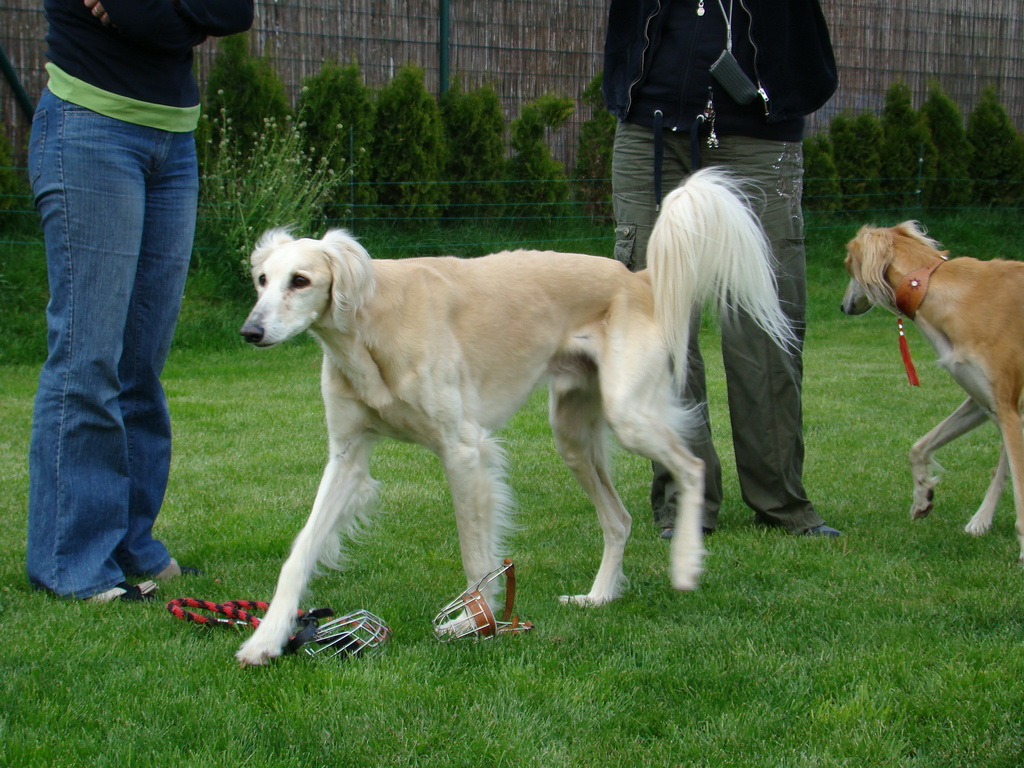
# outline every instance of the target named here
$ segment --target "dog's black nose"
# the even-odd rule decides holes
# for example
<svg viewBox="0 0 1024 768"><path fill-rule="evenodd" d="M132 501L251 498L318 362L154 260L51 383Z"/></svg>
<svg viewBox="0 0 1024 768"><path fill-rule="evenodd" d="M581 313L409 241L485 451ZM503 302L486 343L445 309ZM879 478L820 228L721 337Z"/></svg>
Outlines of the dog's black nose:
<svg viewBox="0 0 1024 768"><path fill-rule="evenodd" d="M264 337L264 329L260 326L247 324L240 329L240 333L245 340L249 343L256 344L262 341Z"/></svg>

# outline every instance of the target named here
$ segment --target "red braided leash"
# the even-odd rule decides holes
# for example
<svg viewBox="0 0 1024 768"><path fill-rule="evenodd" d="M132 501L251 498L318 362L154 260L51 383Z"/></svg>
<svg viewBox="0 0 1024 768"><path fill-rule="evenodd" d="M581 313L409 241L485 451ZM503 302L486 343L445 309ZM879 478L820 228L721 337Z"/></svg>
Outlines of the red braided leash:
<svg viewBox="0 0 1024 768"><path fill-rule="evenodd" d="M252 611L266 611L270 605L266 602L241 600L218 603L190 598L178 598L168 602L165 607L175 617L186 621L208 626L218 625L227 626L245 626L258 627L261 619L253 614ZM296 615L300 625L299 631L291 637L285 649L285 653L293 653L300 647L315 638L319 619L333 615L331 608L321 608L310 611L298 610ZM215 615L209 616L197 613L186 608L200 609Z"/></svg>
<svg viewBox="0 0 1024 768"><path fill-rule="evenodd" d="M175 617L183 620L205 625L247 625L256 628L260 622L260 618L252 614L252 611L266 611L269 606L266 602L241 600L218 603L190 598L178 598L167 603L166 608ZM197 613L186 608L203 610L215 615L209 616ZM304 613L300 610L297 614L301 617Z"/></svg>

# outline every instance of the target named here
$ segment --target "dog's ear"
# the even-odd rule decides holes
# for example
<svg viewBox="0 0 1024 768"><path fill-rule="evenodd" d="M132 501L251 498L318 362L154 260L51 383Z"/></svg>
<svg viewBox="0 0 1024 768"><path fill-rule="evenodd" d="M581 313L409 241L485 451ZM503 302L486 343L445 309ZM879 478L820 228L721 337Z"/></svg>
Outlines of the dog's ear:
<svg viewBox="0 0 1024 768"><path fill-rule="evenodd" d="M254 273L258 271L268 256L277 248L295 240L288 229L284 228L274 228L266 231L257 242L250 257L250 262Z"/></svg>
<svg viewBox="0 0 1024 768"><path fill-rule="evenodd" d="M892 306L895 300L893 287L886 281L886 272L893 259L895 229L865 226L861 228L851 245L849 266L851 275L862 287L872 303Z"/></svg>
<svg viewBox="0 0 1024 768"><path fill-rule="evenodd" d="M901 235L934 250L938 251L940 247L938 241L928 236L926 228L918 222L914 220L908 220L892 228L895 235Z"/></svg>
<svg viewBox="0 0 1024 768"><path fill-rule="evenodd" d="M344 229L328 231L321 242L330 267L332 278L332 320L337 328L344 330L350 326L355 312L370 299L375 289L374 275L370 256L360 243Z"/></svg>

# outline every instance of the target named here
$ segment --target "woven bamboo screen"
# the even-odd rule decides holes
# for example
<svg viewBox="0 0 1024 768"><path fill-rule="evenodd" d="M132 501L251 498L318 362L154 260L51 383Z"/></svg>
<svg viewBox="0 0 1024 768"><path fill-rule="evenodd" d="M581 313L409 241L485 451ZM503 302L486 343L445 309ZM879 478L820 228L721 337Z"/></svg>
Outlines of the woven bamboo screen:
<svg viewBox="0 0 1024 768"><path fill-rule="evenodd" d="M823 0L840 67L840 92L811 120L811 130L824 126L841 109L880 111L886 90L898 78L909 84L919 105L932 81L937 81L967 114L983 88L993 84L1019 131L1024 127L1024 2L1020 0L973 0L969 4L947 0ZM578 98L586 85L600 70L607 0L450 0L449 72L471 88L486 82L496 87L509 118L517 116L521 104L547 92ZM294 99L303 81L328 61L358 62L369 86L378 87L409 61L425 69L428 89L439 89L440 0L256 0L257 17L251 37L254 52L269 56ZM35 101L44 83L45 24L39 0L0 0L0 42L31 101ZM8 132L21 147L27 124L6 81L0 84L0 112ZM558 155L570 164L579 124L590 115L581 107L574 122L551 137ZM201 79L208 68L216 47L208 42L199 50L198 71Z"/></svg>

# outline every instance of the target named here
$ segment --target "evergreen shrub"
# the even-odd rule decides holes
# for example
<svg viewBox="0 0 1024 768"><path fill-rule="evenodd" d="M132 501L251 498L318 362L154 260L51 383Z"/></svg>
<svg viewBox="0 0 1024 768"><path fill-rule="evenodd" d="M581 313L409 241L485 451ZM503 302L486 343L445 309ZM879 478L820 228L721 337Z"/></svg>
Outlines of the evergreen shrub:
<svg viewBox="0 0 1024 768"><path fill-rule="evenodd" d="M1004 108L1000 102L995 88L990 86L981 93L979 100L969 116L966 134L971 147L970 173L973 180L976 201L983 205L1014 205L1023 202L1022 185L1024 178L1024 141L1014 128Z"/></svg>
<svg viewBox="0 0 1024 768"><path fill-rule="evenodd" d="M612 158L617 119L605 107L602 91L602 75L600 72L584 89L581 99L583 106L592 110L591 116L581 124L579 133L574 174L575 199L583 201L592 215L607 216L611 208L612 185L611 181Z"/></svg>
<svg viewBox="0 0 1024 768"><path fill-rule="evenodd" d="M972 200L973 189L970 174L971 148L966 135L963 115L954 101L945 93L936 81L931 86L927 97L921 108L935 150L936 160L934 178L925 191L925 202L929 209L962 207Z"/></svg>
<svg viewBox="0 0 1024 768"><path fill-rule="evenodd" d="M843 209L847 211L864 211L875 208L879 203L881 159L879 148L882 142L882 129L878 118L873 113L860 113L856 115L841 113L833 118L828 132L832 147L832 156L840 181L843 197Z"/></svg>
<svg viewBox="0 0 1024 768"><path fill-rule="evenodd" d="M207 119L200 121L197 139L200 149L200 162L203 169L212 159L207 153L220 145L220 131L222 126L231 125L233 145L251 152L265 129L265 120L271 120L280 125L291 112L283 83L269 59L252 56L249 50L249 34L240 34L221 38L206 84L204 112Z"/></svg>
<svg viewBox="0 0 1024 768"><path fill-rule="evenodd" d="M904 81L897 81L891 85L886 95L881 117L882 134L881 171L883 182L882 206L893 209L905 209L922 204L925 187L934 176L936 159L933 145L924 118L913 108L911 90Z"/></svg>
<svg viewBox="0 0 1024 768"><path fill-rule="evenodd" d="M832 147L827 135L817 134L805 139L803 143L805 173L803 203L806 210L822 212L835 212L842 208L842 193L837 169L832 157Z"/></svg>
<svg viewBox="0 0 1024 768"><path fill-rule="evenodd" d="M519 116L512 121L510 129L513 155L509 161L508 177L510 181L509 199L516 207L516 215L525 218L547 218L559 215L558 205L568 199L568 181L564 165L553 158L546 137L547 132L558 130L574 112L574 105L571 99L548 94L524 105Z"/></svg>
<svg viewBox="0 0 1024 768"><path fill-rule="evenodd" d="M376 201L376 188L373 184L373 155L370 150L375 124L375 104L372 90L364 84L359 66L355 63L344 66L328 62L320 72L304 80L296 108L299 129L304 139L305 150L313 161L325 161L338 177L337 194L328 204L325 213L328 219L356 218Z"/></svg>
<svg viewBox="0 0 1024 768"><path fill-rule="evenodd" d="M506 185L502 183L505 171L505 121L498 95L493 87L486 86L470 91L464 91L460 80L456 79L452 86L439 101L448 155L443 177L451 183L447 216L452 219L483 218L496 218L502 216Z"/></svg>
<svg viewBox="0 0 1024 768"><path fill-rule="evenodd" d="M378 215L383 218L412 220L437 219L447 202L447 185L440 181L447 161L440 107L437 102L426 90L423 68L410 64L401 68L392 80L380 89L377 96L376 129L371 148L378 184Z"/></svg>

